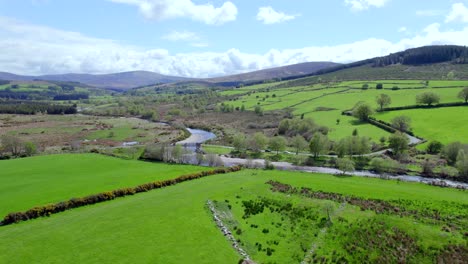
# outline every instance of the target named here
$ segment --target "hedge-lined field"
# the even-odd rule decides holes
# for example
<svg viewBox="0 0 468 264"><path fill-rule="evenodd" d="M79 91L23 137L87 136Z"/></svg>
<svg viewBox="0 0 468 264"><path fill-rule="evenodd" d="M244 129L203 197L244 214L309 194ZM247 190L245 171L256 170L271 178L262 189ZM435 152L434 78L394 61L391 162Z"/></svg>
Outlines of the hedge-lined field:
<svg viewBox="0 0 468 264"><path fill-rule="evenodd" d="M84 196L125 187L132 187L144 183L159 180L171 179L184 174L199 172L208 169L204 167L200 167L184 165L174 165L159 163L153 163L131 160L126 160L94 154L66 154L60 155L39 156L28 158L0 161L0 212L1 218L10 212L23 211L36 206L67 200L71 198Z"/></svg>
<svg viewBox="0 0 468 264"><path fill-rule="evenodd" d="M390 96L392 100L390 107L402 107L416 104L416 97L419 93L430 91L439 95L442 103L462 102L457 96L462 87L468 86L468 81L430 81L428 87L419 80L383 80L381 81L349 81L330 84L330 89L323 84L316 84L312 86L304 86L280 88L275 88L275 83L271 84L269 90L267 85L257 86L259 90L240 88L246 93L235 100L223 102L240 108L243 104L247 110L253 111L256 105L260 105L265 111L290 108L296 116L303 115L313 119L319 124L330 128L329 138L336 140L350 135L355 128L359 131L359 135L371 137L376 142L383 136L388 137L389 133L368 124L357 122L355 118L341 116L341 111L352 109L357 102L367 102L377 110L376 97L382 93ZM382 83L384 89L379 90L375 89L376 83ZM369 87L366 91L360 88L367 83ZM391 90L395 86L399 86L399 90ZM340 123L335 122L340 118Z"/></svg>
<svg viewBox="0 0 468 264"><path fill-rule="evenodd" d="M412 130L415 135L422 137L428 141L437 140L445 144L457 141L464 143L468 143L468 106L463 106L459 107L452 107L428 109L418 109L394 111L379 113L375 115L376 118L384 121L389 122L394 118L402 115L410 117L411 119Z"/></svg>
<svg viewBox="0 0 468 264"><path fill-rule="evenodd" d="M344 205L343 210L338 210L341 204L332 200L313 199L294 194L289 195L269 190L272 186L265 183L272 179L298 188L307 187L313 190L350 195L362 199L380 199L387 202L396 201L399 206L413 210L438 211L442 219L448 215L466 215L468 203L466 190L446 189L421 184L354 177L336 177L328 175L278 171L260 171L245 170L235 173L216 175L124 198L71 210L44 218L1 227L0 262L31 263L81 263L85 262L130 263L236 263L240 258L215 224L206 206L207 199L228 204L226 207L240 232L232 228L234 235L257 263L298 263L304 256L301 245L308 249L314 241L319 242L317 250L330 259L337 254L343 256L344 248L340 249L336 237L360 234L362 228L374 226L368 238L374 239L383 232L392 231L387 229L389 225L398 227L397 236L388 237L385 242L416 241L423 252L441 252L449 244L467 243L461 234L466 231L466 219L460 218L453 222L459 226L462 220L462 229L446 231L447 224L431 218L418 220L408 217L377 215L374 209L361 211L356 205ZM243 201L278 201L285 204L272 213L267 207L262 214L252 215L244 219L245 207ZM328 231L316 238L314 232L321 229L328 204L332 205L333 232ZM362 247L356 256L377 254L366 246L369 240L359 240ZM301 226L303 208L305 214L307 225ZM295 234L312 234L304 240ZM293 219L288 208L293 208L297 217ZM261 243L263 249L270 248L269 252L261 250L255 244ZM354 229L342 228L354 222ZM408 248L420 248L411 243ZM390 246L386 252L393 252ZM430 255L421 258L426 261Z"/></svg>

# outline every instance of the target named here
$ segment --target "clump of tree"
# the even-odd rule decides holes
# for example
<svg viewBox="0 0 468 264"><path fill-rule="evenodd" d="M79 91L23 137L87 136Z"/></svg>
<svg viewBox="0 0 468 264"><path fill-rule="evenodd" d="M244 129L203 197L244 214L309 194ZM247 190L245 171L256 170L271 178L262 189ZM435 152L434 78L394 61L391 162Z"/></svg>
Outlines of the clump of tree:
<svg viewBox="0 0 468 264"><path fill-rule="evenodd" d="M37 147L35 143L29 141L25 142L18 137L11 135L2 135L0 138L0 152L2 156L6 156L10 155L14 157L20 157L31 156L37 153Z"/></svg>
<svg viewBox="0 0 468 264"><path fill-rule="evenodd" d="M398 116L393 118L391 121L392 127L402 132L406 132L410 130L411 126L411 119L407 116L401 115L403 116Z"/></svg>
<svg viewBox="0 0 468 264"><path fill-rule="evenodd" d="M404 165L403 165L396 161L388 158L384 158L376 157L377 158L373 158L370 162L370 169L380 174L385 173L397 173L404 170Z"/></svg>
<svg viewBox="0 0 468 264"><path fill-rule="evenodd" d="M437 141L430 141L427 146L426 149L427 153L432 154L436 154L440 153L443 148L443 144L441 142Z"/></svg>
<svg viewBox="0 0 468 264"><path fill-rule="evenodd" d="M396 132L390 136L388 140L389 144L389 146L392 150L395 157L399 159L400 158L406 153L409 148L409 139L407 135L400 132Z"/></svg>
<svg viewBox="0 0 468 264"><path fill-rule="evenodd" d="M146 146L141 158L148 160L161 161L169 163L176 163L180 164L187 163L191 163L192 158L190 151L184 148L179 144L174 146L169 144L151 144Z"/></svg>
<svg viewBox="0 0 468 264"><path fill-rule="evenodd" d="M438 94L431 92L423 92L425 93L418 94L416 97L416 103L419 104L426 104L427 106L431 106L440 102L440 97Z"/></svg>
<svg viewBox="0 0 468 264"><path fill-rule="evenodd" d="M352 115L362 121L368 121L369 118L374 112L370 105L366 103L362 102L360 102L356 104L352 111Z"/></svg>
<svg viewBox="0 0 468 264"><path fill-rule="evenodd" d="M369 138L365 137L355 136L350 136L340 140L334 144L334 149L339 158L340 157L355 155L363 155L371 152L371 146Z"/></svg>
<svg viewBox="0 0 468 264"><path fill-rule="evenodd" d="M258 154L259 153L263 150L265 149L265 148L268 144L268 139L263 133L259 132L258 132L253 135L249 137L248 142L248 146L253 152Z"/></svg>
<svg viewBox="0 0 468 264"><path fill-rule="evenodd" d="M392 101L390 96L386 94L381 94L376 97L376 101L380 109L380 111L383 111L384 107L386 107L390 105Z"/></svg>
<svg viewBox="0 0 468 264"><path fill-rule="evenodd" d="M448 144L443 148L442 152L442 156L447 160L448 164L453 165L456 163L459 152L462 150L466 153L468 153L468 145L464 144L460 142L453 142Z"/></svg>
<svg viewBox="0 0 468 264"><path fill-rule="evenodd" d="M294 148L296 154L297 156L299 152L306 149L308 144L304 137L300 136L301 135L297 135L292 138L291 138L290 142L290 146Z"/></svg>
<svg viewBox="0 0 468 264"><path fill-rule="evenodd" d="M283 119L280 123L278 127L278 134L283 135L288 137L292 137L298 135L300 135L305 138L308 142L314 134L318 132L325 135L328 134L328 128L320 125L316 124L313 119L307 118L302 119Z"/></svg>

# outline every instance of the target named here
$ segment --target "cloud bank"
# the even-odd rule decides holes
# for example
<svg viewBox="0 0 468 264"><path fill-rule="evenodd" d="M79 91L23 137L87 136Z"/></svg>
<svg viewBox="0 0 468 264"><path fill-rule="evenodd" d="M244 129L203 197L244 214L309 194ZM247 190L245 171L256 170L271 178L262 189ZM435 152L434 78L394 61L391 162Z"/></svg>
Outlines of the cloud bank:
<svg viewBox="0 0 468 264"><path fill-rule="evenodd" d="M391 0L346 0L344 1L345 5L350 6L353 11L361 11L366 10L372 7L380 8L381 7L386 6L384 5L390 1Z"/></svg>
<svg viewBox="0 0 468 264"><path fill-rule="evenodd" d="M0 51L0 71L34 75L66 73L108 73L138 70L145 70L157 72L162 74L192 77L208 77L239 73L304 62L313 61L349 62L383 55L419 46L439 44L447 44L466 45L468 41L468 26L460 30L441 31L440 24L436 23L427 26L420 34L393 42L382 39L372 38L345 44L332 46L314 46L295 49L272 49L262 54L246 53L234 48L228 50L224 52L200 52L171 54L167 49L143 49L139 47L124 45L115 41L107 39L92 38L79 33L59 30L49 27L34 25L4 17L0 17ZM191 34L173 34L172 38L191 38Z"/></svg>

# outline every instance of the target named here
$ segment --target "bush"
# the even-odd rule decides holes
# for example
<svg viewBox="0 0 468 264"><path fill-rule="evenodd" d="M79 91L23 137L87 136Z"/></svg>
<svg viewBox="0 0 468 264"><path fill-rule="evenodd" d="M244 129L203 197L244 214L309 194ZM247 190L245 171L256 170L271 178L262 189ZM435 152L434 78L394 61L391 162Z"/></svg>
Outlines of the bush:
<svg viewBox="0 0 468 264"><path fill-rule="evenodd" d="M430 141L426 148L427 153L432 154L436 154L440 153L443 147L442 143L438 141Z"/></svg>

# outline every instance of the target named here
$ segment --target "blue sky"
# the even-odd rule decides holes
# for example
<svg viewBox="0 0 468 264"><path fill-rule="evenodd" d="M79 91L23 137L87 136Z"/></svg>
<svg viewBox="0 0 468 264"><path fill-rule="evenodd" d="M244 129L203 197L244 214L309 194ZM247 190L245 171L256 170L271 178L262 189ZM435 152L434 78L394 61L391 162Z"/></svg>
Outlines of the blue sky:
<svg viewBox="0 0 468 264"><path fill-rule="evenodd" d="M148 70L170 75L197 77L219 76L308 61L323 61L348 62L383 55L418 46L436 44L451 44L466 45L468 41L468 1L415 0L411 1L397 0L296 0L292 1L280 0L241 0L84 0L0 0L0 70L19 74L88 73L105 73L136 70Z"/></svg>

